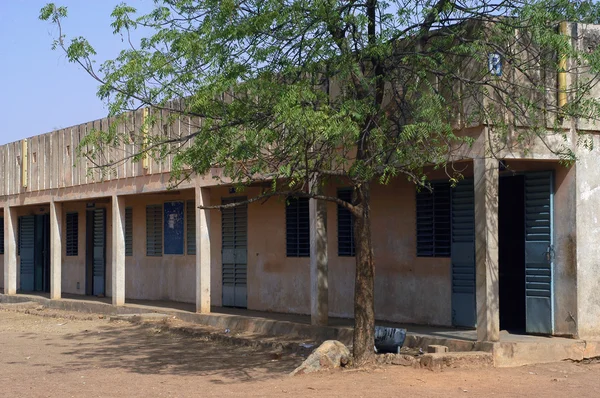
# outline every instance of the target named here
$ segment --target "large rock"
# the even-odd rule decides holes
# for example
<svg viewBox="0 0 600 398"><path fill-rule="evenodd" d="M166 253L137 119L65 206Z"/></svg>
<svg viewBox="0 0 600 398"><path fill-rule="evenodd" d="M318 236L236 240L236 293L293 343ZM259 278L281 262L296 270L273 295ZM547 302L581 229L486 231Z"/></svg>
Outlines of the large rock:
<svg viewBox="0 0 600 398"><path fill-rule="evenodd" d="M328 340L322 344L297 368L290 375L296 375L317 372L323 370L329 370L344 366L350 362L350 350L342 343L335 340Z"/></svg>

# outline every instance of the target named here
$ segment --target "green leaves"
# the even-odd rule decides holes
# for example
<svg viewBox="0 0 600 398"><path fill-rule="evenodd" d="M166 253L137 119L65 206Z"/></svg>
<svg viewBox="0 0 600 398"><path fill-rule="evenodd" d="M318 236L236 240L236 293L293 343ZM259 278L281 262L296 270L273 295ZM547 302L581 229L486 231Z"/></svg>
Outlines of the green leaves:
<svg viewBox="0 0 600 398"><path fill-rule="evenodd" d="M154 9L144 16L123 2L111 12L113 33L129 38L132 30L142 28L150 34L94 70L94 48L81 36L66 42L62 30L55 44L100 82L98 95L109 104L110 116L117 117L141 106L153 108L148 123L121 137L94 133L85 139L88 146L98 148L131 139L152 148L152 155L162 159L173 153L174 178L186 175L188 170L201 174L222 166L226 177L238 184L248 184L257 177L293 181L295 189L305 189L313 175L331 176L357 186L376 177L383 183L402 173L418 183L423 180L427 166L442 167L457 157L458 148L469 147L475 139L464 132L470 127L486 125L495 133L494 144L504 148L515 142L523 151L530 141L562 128L560 116L598 120L600 101L587 95L596 83L600 64L600 50L582 51L556 29L556 21L575 20L590 22L600 21L600 7L597 3L560 0L504 1L497 4L486 1L404 0L363 2L328 0L227 0L156 0ZM569 104L560 110L552 99L558 90L554 77L560 68L556 54L567 54L573 64L589 71L569 87ZM40 18L59 26L68 10L50 3L40 11ZM487 64L490 53L500 54L504 69L503 75L491 76ZM186 127L159 133L145 131L157 123L166 126L176 122ZM369 30L369 18L375 18L375 30ZM561 147L556 153L573 154Z"/></svg>

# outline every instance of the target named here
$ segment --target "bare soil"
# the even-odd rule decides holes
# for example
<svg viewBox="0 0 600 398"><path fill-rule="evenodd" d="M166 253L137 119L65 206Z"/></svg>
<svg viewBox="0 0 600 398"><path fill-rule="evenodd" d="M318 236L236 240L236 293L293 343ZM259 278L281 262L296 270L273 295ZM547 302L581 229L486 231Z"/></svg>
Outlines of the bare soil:
<svg viewBox="0 0 600 398"><path fill-rule="evenodd" d="M600 397L600 364L593 360L586 363L567 362L505 369L452 369L437 373L426 370L395 366L376 367L365 370L347 370L294 377L287 374L303 361L303 355L286 353L279 350L249 346L237 346L186 333L172 332L158 324L134 324L127 322L111 322L96 315L85 315L48 310L24 312L0 309L0 383L3 393L12 397L172 397L205 396L357 396L460 397L470 396L529 397Z"/></svg>

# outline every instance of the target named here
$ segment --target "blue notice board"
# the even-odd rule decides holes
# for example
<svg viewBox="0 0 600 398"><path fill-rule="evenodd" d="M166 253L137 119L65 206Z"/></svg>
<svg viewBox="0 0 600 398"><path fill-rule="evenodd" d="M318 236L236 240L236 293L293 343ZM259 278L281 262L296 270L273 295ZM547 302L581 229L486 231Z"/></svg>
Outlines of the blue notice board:
<svg viewBox="0 0 600 398"><path fill-rule="evenodd" d="M164 205L164 254L184 254L184 202L166 202Z"/></svg>

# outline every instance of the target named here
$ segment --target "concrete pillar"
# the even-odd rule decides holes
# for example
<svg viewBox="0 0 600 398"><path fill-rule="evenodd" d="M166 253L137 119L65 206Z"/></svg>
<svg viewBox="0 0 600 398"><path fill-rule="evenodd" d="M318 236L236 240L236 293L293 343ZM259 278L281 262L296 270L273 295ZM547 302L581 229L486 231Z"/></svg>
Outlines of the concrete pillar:
<svg viewBox="0 0 600 398"><path fill-rule="evenodd" d="M4 205L4 229L5 243L4 266L4 294L13 295L17 293L17 226L18 221L16 209L12 208L7 204Z"/></svg>
<svg viewBox="0 0 600 398"><path fill-rule="evenodd" d="M112 305L121 306L125 304L125 199L121 196L113 195L112 198Z"/></svg>
<svg viewBox="0 0 600 398"><path fill-rule="evenodd" d="M63 220L62 203L51 201L50 204L50 283L50 299L61 299L61 281L62 259L62 242Z"/></svg>
<svg viewBox="0 0 600 398"><path fill-rule="evenodd" d="M498 244L498 207L499 167L497 159L486 158L480 159L474 159L475 221L476 273L477 332L478 341L499 341L499 294L498 267L499 263Z"/></svg>
<svg viewBox="0 0 600 398"><path fill-rule="evenodd" d="M328 252L327 229L327 202L320 200L310 199L309 206L310 234L310 267L311 289L311 324L316 325L323 326L328 324ZM319 185L316 189L320 191L322 189Z"/></svg>
<svg viewBox="0 0 600 398"><path fill-rule="evenodd" d="M210 219L210 210L204 209L200 209L199 206L206 206L210 205L210 190L206 188L197 187L195 192L196 202L196 312L201 313L210 313L211 309L211 242Z"/></svg>

